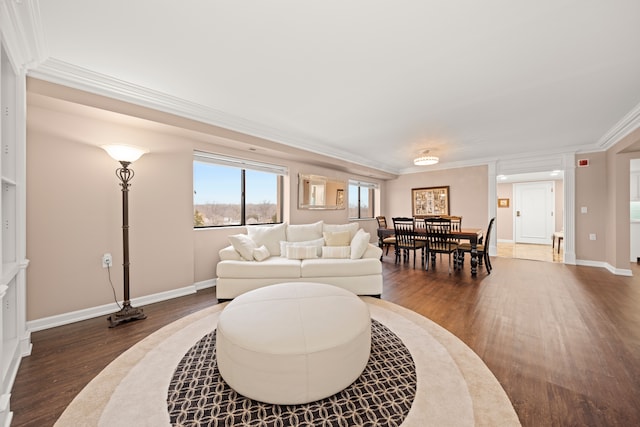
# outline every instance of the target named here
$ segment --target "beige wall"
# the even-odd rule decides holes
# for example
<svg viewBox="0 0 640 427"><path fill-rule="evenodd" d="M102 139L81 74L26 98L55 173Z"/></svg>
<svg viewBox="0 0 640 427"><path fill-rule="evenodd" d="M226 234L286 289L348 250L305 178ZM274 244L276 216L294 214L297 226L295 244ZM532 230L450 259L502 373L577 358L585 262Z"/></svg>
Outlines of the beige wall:
<svg viewBox="0 0 640 427"><path fill-rule="evenodd" d="M475 166L455 169L428 171L403 175L394 180L387 181L385 188L385 202L381 213L386 216L390 224L392 217L412 215L411 188L449 186L450 208L451 215L460 215L464 218L462 223L464 228L479 228L486 229L488 222L488 166Z"/></svg>
<svg viewBox="0 0 640 427"><path fill-rule="evenodd" d="M151 150L131 166L135 172L129 196L131 298L139 297L177 289L214 278L219 249L228 245L227 235L244 232L244 227L219 228L202 230L193 230L192 167L194 149L269 161L289 167L289 175L285 180L285 220L292 223L314 222L321 219L329 223L344 223L348 221L348 210L313 211L297 209L297 173L325 175L345 180L356 179L381 183L376 180L316 166L233 149L226 140L222 146L203 141L195 133L193 138L180 136L168 126L147 126L144 121L111 114L85 114L76 106L65 112L32 105L28 107L27 140L27 257L30 261L27 290L27 320L33 320L112 303L113 298L106 271L101 265L102 253L111 252L114 264L110 274L118 297L122 301L122 216L121 192L115 171L119 164L97 145L119 142L145 147ZM359 222L363 228L371 233L371 242L377 241L375 219Z"/></svg>
<svg viewBox="0 0 640 427"><path fill-rule="evenodd" d="M514 203L513 194L513 183L503 183L501 184L497 184L496 188L497 198L509 198L509 207L504 208L498 207L496 216L497 230L497 237L498 241L514 241L513 230L514 225L513 220L513 207Z"/></svg>
<svg viewBox="0 0 640 427"><path fill-rule="evenodd" d="M576 256L577 260L602 261L606 259L605 251L607 240L605 220L608 208L607 195L607 172L606 153L579 154L576 159L589 159L589 167L577 167L575 175L576 182L575 199L575 209L576 213L575 224L575 238ZM589 239L589 234L596 234L597 240L593 241ZM587 208L587 213L581 213L582 206Z"/></svg>

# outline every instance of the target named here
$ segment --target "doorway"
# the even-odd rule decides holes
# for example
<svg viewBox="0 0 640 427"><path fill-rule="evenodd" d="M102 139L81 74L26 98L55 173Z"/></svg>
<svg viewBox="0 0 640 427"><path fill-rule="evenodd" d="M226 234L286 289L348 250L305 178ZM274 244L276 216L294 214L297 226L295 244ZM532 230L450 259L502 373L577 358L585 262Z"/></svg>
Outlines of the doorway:
<svg viewBox="0 0 640 427"><path fill-rule="evenodd" d="M521 243L545 245L551 244L551 236L555 230L553 222L555 210L554 187L553 182L547 181L539 182L514 183L514 202L515 206L514 213L515 237L514 241L516 244Z"/></svg>
<svg viewBox="0 0 640 427"><path fill-rule="evenodd" d="M497 184L496 189L499 202L497 210L497 235L496 248L498 257L516 258L552 262L564 262L564 241L559 250L557 244L552 245L552 235L554 231L561 231L564 226L564 175L561 171L518 174L508 176L500 175L496 179Z"/></svg>

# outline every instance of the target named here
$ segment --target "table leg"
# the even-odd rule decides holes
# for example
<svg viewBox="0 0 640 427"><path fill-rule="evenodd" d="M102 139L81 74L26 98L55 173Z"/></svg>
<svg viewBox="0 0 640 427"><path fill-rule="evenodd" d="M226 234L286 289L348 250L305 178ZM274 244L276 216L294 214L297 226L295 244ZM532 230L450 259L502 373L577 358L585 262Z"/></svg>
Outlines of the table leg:
<svg viewBox="0 0 640 427"><path fill-rule="evenodd" d="M478 258L477 246L477 242L475 241L471 241L471 275L474 276L477 274Z"/></svg>

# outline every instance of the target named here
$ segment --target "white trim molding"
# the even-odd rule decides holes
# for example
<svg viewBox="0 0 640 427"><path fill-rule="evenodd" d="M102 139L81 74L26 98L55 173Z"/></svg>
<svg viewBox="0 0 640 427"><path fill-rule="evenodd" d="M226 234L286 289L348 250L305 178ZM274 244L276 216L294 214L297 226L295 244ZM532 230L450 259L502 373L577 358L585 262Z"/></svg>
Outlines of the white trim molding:
<svg viewBox="0 0 640 427"><path fill-rule="evenodd" d="M0 27L10 61L14 67L22 67L25 69L33 68L45 59L45 39L43 34L38 3L36 0L0 0ZM15 74L20 74L20 69L14 69Z"/></svg>
<svg viewBox="0 0 640 427"><path fill-rule="evenodd" d="M636 129L640 127L640 103L639 103L602 137L597 143L597 144L603 151L608 149L617 143Z"/></svg>
<svg viewBox="0 0 640 427"><path fill-rule="evenodd" d="M119 100L219 127L275 142L291 147L334 158L392 174L398 173L382 163L377 163L364 156L358 156L351 152L329 147L324 141L307 136L284 131L265 124L256 122L226 113L222 111L173 96L83 68L54 58L49 58L36 68L30 69L28 73L31 77Z"/></svg>
<svg viewBox="0 0 640 427"><path fill-rule="evenodd" d="M47 317L30 321L27 322L27 327L30 332L38 331L68 324L97 317L114 313L121 308L114 303L112 303ZM132 305L139 307L195 293L200 285L202 290L207 286L201 285L210 281L208 281L185 287L132 299L131 301Z"/></svg>
<svg viewBox="0 0 640 427"><path fill-rule="evenodd" d="M617 268L606 262L602 261L578 260L576 260L576 265L580 266L597 267L606 269L610 272L615 275L623 276L627 276L629 277L633 276L631 269L621 269Z"/></svg>
<svg viewBox="0 0 640 427"><path fill-rule="evenodd" d="M194 285L196 291L199 291L204 289L211 288L216 286L217 280L215 277L214 279L204 280L206 281L196 282Z"/></svg>

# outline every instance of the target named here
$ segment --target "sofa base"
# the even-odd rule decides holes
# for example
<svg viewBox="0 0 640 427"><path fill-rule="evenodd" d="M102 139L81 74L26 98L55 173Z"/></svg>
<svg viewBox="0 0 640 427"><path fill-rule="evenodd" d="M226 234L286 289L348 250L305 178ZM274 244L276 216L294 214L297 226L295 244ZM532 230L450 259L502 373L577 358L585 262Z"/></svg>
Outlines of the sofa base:
<svg viewBox="0 0 640 427"><path fill-rule="evenodd" d="M216 293L218 301L223 301L232 299L246 292L266 286L281 283L302 281L307 282L331 284L350 291L357 295L362 295L380 297L383 287L382 274L347 277L312 277L280 278L229 278L219 277L216 282Z"/></svg>

